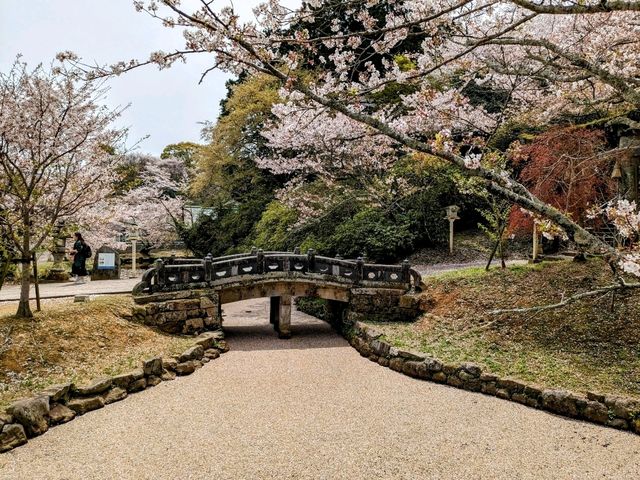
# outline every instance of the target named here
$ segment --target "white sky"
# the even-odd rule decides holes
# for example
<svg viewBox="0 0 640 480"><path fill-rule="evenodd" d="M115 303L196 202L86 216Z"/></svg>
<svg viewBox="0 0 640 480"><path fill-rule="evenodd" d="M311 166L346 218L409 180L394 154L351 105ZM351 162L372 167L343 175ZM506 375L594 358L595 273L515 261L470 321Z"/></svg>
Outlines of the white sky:
<svg viewBox="0 0 640 480"><path fill-rule="evenodd" d="M58 51L71 50L78 54L88 63L106 64L133 58L146 59L149 53L157 50L170 51L183 46L181 30L164 28L160 22L143 13L136 12L131 0L0 0L0 71L7 72L19 52L28 65L34 67L39 63L49 64ZM175 64L171 69L160 71L154 66L142 67L109 81L110 90L106 102L110 107L131 105L122 115L119 124L130 128L129 143L133 143L145 136L150 136L140 144L140 151L157 154L168 144L184 141L200 141L200 121L216 119L219 113L219 101L226 95L225 82L231 76L219 71L210 72L202 84L198 85L200 75L212 63L205 55L191 56L187 64ZM253 19L252 9L261 0L235 0L236 9L246 21ZM301 0L287 0L289 6L299 5Z"/></svg>

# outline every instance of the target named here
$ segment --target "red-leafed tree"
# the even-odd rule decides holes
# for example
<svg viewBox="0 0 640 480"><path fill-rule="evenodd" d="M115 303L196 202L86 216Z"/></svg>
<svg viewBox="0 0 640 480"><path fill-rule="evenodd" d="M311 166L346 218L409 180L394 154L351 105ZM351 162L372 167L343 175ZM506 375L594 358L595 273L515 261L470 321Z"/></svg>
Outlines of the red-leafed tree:
<svg viewBox="0 0 640 480"><path fill-rule="evenodd" d="M521 147L513 158L515 168L520 170L519 179L538 198L568 215L579 224L584 225L589 209L597 205L601 205L611 199L613 191L610 175L612 159L610 152L605 153L606 141L603 131L571 127L551 129L536 137L532 143ZM511 214L510 227L512 231L531 231L533 218L515 207Z"/></svg>

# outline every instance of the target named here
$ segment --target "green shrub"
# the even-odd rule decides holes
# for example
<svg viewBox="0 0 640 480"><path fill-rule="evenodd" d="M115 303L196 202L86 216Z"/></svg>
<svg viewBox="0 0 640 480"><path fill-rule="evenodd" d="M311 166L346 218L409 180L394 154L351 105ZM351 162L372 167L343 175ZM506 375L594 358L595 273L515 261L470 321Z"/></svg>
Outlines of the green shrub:
<svg viewBox="0 0 640 480"><path fill-rule="evenodd" d="M410 250L416 237L415 233L411 229L411 224L406 218L399 216L394 219L386 217L381 210L373 209L367 209L358 213L351 219L337 226L334 233L329 240L332 250L346 257L353 258L364 254L371 260L382 262L394 260L404 253Z"/></svg>

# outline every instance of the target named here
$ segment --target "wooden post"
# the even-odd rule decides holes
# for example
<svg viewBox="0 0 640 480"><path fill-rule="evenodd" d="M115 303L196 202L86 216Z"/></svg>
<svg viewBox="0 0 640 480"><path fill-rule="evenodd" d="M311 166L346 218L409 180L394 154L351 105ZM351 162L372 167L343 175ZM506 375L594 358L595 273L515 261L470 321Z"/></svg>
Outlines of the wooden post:
<svg viewBox="0 0 640 480"><path fill-rule="evenodd" d="M533 245L532 260L534 263L537 259L538 249L538 239L537 226L534 220L533 227Z"/></svg>
<svg viewBox="0 0 640 480"><path fill-rule="evenodd" d="M36 297L36 311L41 311L41 307L39 287L38 273L37 264L37 259L36 254L37 253L33 252L32 257L34 277L34 282Z"/></svg>

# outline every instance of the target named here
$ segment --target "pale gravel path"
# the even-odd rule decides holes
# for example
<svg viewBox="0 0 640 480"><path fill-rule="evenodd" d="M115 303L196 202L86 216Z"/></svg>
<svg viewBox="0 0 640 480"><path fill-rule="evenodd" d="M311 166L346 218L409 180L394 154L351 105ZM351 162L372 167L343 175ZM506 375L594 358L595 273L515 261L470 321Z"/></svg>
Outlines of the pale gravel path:
<svg viewBox="0 0 640 480"><path fill-rule="evenodd" d="M138 278L131 279L109 280L103 280L89 281L84 284L75 284L74 282L44 283L39 285L41 299L74 296L80 294L86 295L95 294L103 294L130 293L135 285L141 280ZM11 301L17 301L20 297L20 285L4 285L0 291L0 302ZM30 288L30 296L32 300L35 299L35 288L33 283Z"/></svg>
<svg viewBox="0 0 640 480"><path fill-rule="evenodd" d="M0 455L0 479L244 479L297 478L394 479L631 479L640 477L640 436L562 418L501 400L409 378L365 360L324 324L298 313L294 318L293 340L278 340L268 325L265 300L255 300L227 306L228 339L233 350L190 376L165 383L59 427L9 453Z"/></svg>

